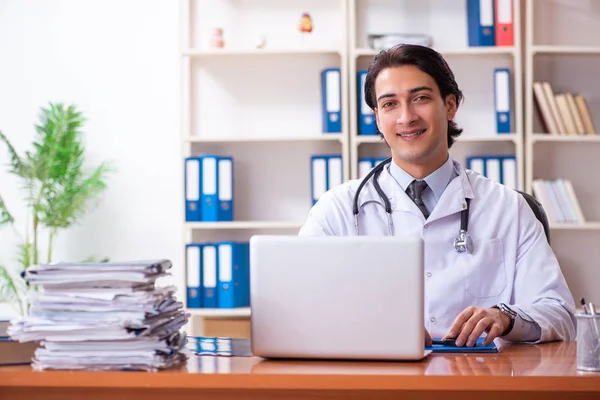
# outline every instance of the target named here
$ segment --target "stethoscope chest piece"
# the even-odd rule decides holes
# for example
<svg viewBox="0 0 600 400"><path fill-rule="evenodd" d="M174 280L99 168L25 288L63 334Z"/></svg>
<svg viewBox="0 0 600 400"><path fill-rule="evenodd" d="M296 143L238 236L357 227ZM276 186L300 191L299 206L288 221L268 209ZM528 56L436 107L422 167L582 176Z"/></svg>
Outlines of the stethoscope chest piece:
<svg viewBox="0 0 600 400"><path fill-rule="evenodd" d="M454 247L457 252L466 252L471 255L473 251L473 243L471 238L467 231L460 229L458 236L454 240Z"/></svg>

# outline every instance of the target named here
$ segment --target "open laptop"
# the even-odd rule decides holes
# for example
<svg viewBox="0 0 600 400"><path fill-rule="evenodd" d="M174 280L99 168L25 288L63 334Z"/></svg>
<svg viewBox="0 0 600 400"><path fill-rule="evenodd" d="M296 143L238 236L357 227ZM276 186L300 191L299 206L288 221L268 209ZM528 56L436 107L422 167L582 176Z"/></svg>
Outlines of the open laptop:
<svg viewBox="0 0 600 400"><path fill-rule="evenodd" d="M268 358L352 359L377 360L416 360L424 358L429 352L424 349L424 285L423 242L420 237L357 237L253 236L250 241L251 343L253 355Z"/></svg>

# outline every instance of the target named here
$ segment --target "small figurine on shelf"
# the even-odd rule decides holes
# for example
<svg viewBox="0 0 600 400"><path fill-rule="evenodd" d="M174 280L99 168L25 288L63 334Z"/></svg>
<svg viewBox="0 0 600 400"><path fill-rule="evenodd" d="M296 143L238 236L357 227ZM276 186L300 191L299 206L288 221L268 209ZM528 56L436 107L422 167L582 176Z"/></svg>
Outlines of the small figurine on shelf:
<svg viewBox="0 0 600 400"><path fill-rule="evenodd" d="M266 38L264 35L260 35L257 41L256 48L258 49L262 49L265 47L266 43Z"/></svg>
<svg viewBox="0 0 600 400"><path fill-rule="evenodd" d="M312 19L309 13L303 13L301 20L299 24L299 31L304 34L305 33L311 33L313 29L313 26Z"/></svg>
<svg viewBox="0 0 600 400"><path fill-rule="evenodd" d="M306 45L305 40L306 33L307 34L308 34L312 33L313 29L313 24L312 19L309 13L305 12L302 16L299 24L298 29L301 34L301 40L302 46Z"/></svg>
<svg viewBox="0 0 600 400"><path fill-rule="evenodd" d="M213 28L213 29L211 37L210 42L211 47L216 48L223 48L225 44L224 42L223 35L223 29L218 27Z"/></svg>

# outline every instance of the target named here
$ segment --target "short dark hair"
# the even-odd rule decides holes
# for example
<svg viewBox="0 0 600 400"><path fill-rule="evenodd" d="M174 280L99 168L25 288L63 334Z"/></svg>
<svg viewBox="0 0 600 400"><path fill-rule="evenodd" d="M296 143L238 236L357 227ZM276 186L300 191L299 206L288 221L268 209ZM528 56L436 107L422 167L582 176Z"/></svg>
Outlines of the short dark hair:
<svg viewBox="0 0 600 400"><path fill-rule="evenodd" d="M429 75L432 76L439 88L442 97L445 101L448 95L455 95L457 108L463 99L463 95L456 82L452 71L442 56L434 50L428 47L417 45L401 44L382 51L376 55L368 69L365 80L364 93L364 97L367 104L373 111L376 107L377 103L375 91L375 81L379 73L386 68L407 65L413 65ZM452 146L455 140L464 131L453 121L448 121L448 147Z"/></svg>

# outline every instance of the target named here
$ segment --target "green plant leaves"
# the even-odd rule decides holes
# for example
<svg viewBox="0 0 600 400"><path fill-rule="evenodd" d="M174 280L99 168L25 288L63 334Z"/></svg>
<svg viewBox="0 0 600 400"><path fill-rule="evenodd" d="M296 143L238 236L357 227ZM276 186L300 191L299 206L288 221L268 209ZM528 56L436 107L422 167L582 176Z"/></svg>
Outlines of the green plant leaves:
<svg viewBox="0 0 600 400"><path fill-rule="evenodd" d="M14 219L12 215L9 212L3 199L1 195L0 196L0 225L2 225L8 223L14 223Z"/></svg>
<svg viewBox="0 0 600 400"><path fill-rule="evenodd" d="M83 217L107 186L105 181L112 169L106 162L86 170L82 129L86 119L74 104L66 106L61 103L49 103L47 107L41 107L39 121L35 126L36 134L30 150L19 155L5 135L0 130L0 141L7 146L9 157L9 172L21 178L21 184L25 194L29 225L24 243L18 248L18 260L23 270L38 262L38 237L42 227L50 232L48 259L51 259L53 238L59 229L68 228ZM24 280L19 277L13 279L7 269L0 266L0 302L18 301L22 308L19 292L26 287ZM14 219L3 200L0 196L0 225L8 223L14 224Z"/></svg>
<svg viewBox="0 0 600 400"><path fill-rule="evenodd" d="M25 286L23 280L19 278L14 278L10 273L6 267L0 265L0 303L18 303L22 314L23 312L23 307L19 293L24 290Z"/></svg>

